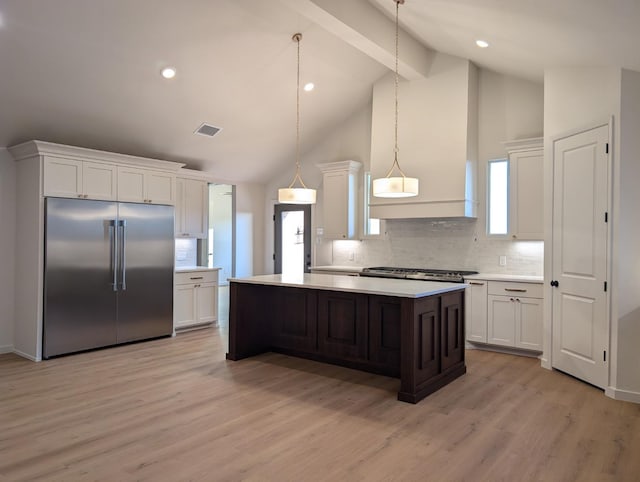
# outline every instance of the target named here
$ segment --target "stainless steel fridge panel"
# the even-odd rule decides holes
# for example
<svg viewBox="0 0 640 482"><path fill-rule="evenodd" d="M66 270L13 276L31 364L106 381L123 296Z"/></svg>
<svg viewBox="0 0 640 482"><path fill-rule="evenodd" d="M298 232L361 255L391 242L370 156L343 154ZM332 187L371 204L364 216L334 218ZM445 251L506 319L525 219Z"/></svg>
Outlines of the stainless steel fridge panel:
<svg viewBox="0 0 640 482"><path fill-rule="evenodd" d="M119 343L173 334L173 284L174 262L174 210L173 206L119 203L120 269L119 268L118 318L117 339Z"/></svg>
<svg viewBox="0 0 640 482"><path fill-rule="evenodd" d="M51 198L47 198L45 204L45 250L43 352L45 358L56 355L114 344L117 340L117 312L116 293L113 288L116 255L115 248L115 221L117 217L117 204L112 202Z"/></svg>

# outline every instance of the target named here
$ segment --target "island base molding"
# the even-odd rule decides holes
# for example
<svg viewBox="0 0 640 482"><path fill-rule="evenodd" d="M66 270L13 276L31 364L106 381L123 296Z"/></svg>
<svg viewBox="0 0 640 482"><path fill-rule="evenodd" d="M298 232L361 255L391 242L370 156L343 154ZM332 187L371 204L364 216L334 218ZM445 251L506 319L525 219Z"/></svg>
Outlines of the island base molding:
<svg viewBox="0 0 640 482"><path fill-rule="evenodd" d="M464 357L464 289L418 298L409 298L363 293L324 290L312 288L264 285L231 281L230 287L229 350L225 358L234 361L271 351L388 376L400 378L399 401L416 403L466 372Z"/></svg>

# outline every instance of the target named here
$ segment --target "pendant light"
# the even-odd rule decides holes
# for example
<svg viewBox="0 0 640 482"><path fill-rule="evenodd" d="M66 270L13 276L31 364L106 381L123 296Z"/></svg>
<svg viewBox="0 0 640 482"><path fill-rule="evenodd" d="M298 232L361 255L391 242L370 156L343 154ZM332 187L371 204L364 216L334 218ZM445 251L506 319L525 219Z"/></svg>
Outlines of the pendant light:
<svg viewBox="0 0 640 482"><path fill-rule="evenodd" d="M404 0L392 0L396 3L395 36L395 130L394 139L395 143L394 152L394 160L390 170L387 173L385 177L373 180L373 196L385 198L399 198L417 196L419 189L419 183L418 179L405 176L404 172L401 170L398 159L398 85L399 83L398 62L399 25L398 20L399 4L404 4ZM396 170L399 175L391 176Z"/></svg>
<svg viewBox="0 0 640 482"><path fill-rule="evenodd" d="M297 85L296 108L296 153L295 162L296 170L292 181L287 188L280 188L278 191L278 201L281 203L296 204L315 204L316 200L316 190L307 188L300 175L300 110L300 41L302 37L302 33L295 33L291 39L297 43ZM301 187L294 187L297 180Z"/></svg>

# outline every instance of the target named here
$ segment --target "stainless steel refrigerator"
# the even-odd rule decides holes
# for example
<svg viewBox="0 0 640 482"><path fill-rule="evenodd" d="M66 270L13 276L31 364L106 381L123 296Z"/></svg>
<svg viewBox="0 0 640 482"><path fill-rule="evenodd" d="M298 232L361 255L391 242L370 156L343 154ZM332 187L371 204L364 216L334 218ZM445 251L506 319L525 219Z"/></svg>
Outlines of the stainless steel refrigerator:
<svg viewBox="0 0 640 482"><path fill-rule="evenodd" d="M43 358L133 341L170 335L173 331L174 214L174 208L170 206L56 198L47 198L45 202L45 250L43 348Z"/></svg>

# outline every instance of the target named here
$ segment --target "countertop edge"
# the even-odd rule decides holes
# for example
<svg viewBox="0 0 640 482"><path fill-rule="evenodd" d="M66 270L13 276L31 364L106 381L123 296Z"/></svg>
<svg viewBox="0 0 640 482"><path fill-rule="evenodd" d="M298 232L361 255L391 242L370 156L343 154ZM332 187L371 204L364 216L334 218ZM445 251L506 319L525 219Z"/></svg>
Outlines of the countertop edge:
<svg viewBox="0 0 640 482"><path fill-rule="evenodd" d="M198 266L191 266L189 267L175 267L174 270L176 273L185 272L190 272L211 271L218 271L222 269L218 267L211 267L213 268Z"/></svg>
<svg viewBox="0 0 640 482"><path fill-rule="evenodd" d="M473 280L473 279L489 281L524 282L541 284L544 283L544 276L526 275L504 274L494 274L480 273L478 274L465 276L465 280Z"/></svg>
<svg viewBox="0 0 640 482"><path fill-rule="evenodd" d="M400 280L392 279L349 277L340 275L317 274L305 276L304 280L298 279L289 281L270 277L278 275L265 275L243 278L229 278L230 283L256 284L263 285L334 291L359 293L393 297L416 299L464 289L470 285L463 283L448 283ZM412 286L424 286L425 290L402 291L403 285L408 288L412 282ZM377 289L373 287L364 285L370 285L376 282L385 284L387 288L393 287L397 289ZM325 279L312 278L308 277L321 277ZM333 285L332 281L338 283ZM361 286L356 285L361 282Z"/></svg>

